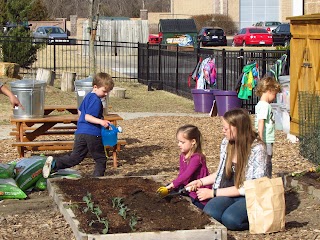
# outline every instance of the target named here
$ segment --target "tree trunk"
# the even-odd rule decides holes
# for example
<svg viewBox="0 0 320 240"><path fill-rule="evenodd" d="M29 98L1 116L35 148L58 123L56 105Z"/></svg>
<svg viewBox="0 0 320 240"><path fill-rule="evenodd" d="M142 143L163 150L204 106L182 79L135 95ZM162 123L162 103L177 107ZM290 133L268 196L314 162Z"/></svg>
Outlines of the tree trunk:
<svg viewBox="0 0 320 240"><path fill-rule="evenodd" d="M61 82L61 90L63 91L70 92L74 91L74 82L76 78L76 73L70 72L64 72L62 73Z"/></svg>
<svg viewBox="0 0 320 240"><path fill-rule="evenodd" d="M48 69L38 68L37 71L36 80L40 81L44 81L48 84L47 85L53 86L54 85L55 73L54 71L46 70Z"/></svg>

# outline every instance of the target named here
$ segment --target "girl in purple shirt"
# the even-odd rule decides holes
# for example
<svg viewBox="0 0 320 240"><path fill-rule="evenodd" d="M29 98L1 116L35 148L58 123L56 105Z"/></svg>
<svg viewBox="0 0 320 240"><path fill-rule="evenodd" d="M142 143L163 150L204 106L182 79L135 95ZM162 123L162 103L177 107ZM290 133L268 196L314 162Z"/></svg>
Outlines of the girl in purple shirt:
<svg viewBox="0 0 320 240"><path fill-rule="evenodd" d="M181 153L180 156L180 164L178 177L166 186L170 191L173 190L182 188L190 182L201 178L209 175L208 169L206 165L206 158L202 152L201 141L202 136L199 130L196 126L192 125L184 125L177 130L176 136L178 141L178 145ZM193 204L202 209L205 205L207 201L199 201L196 192L189 192L188 194L192 200ZM204 186L209 188L211 186Z"/></svg>

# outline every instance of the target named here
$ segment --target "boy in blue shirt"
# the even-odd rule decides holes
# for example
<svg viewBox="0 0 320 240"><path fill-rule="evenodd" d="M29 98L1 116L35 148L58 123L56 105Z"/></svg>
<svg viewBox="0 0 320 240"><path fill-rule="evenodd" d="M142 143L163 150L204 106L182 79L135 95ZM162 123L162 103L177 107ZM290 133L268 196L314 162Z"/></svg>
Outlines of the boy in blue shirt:
<svg viewBox="0 0 320 240"><path fill-rule="evenodd" d="M93 88L92 92L87 94L83 100L78 110L79 117L76 130L73 150L70 154L60 157L54 158L50 155L46 161L43 168L43 176L47 179L51 171L58 171L56 170L72 167L79 164L86 156L89 151L95 162L95 168L93 174L94 177L104 176L104 174L106 167L106 157L103 144L102 145L101 131L101 127L109 127L110 122L103 119L103 106L101 100L103 98L113 89L114 83L111 76L106 73L97 73L93 79Z"/></svg>

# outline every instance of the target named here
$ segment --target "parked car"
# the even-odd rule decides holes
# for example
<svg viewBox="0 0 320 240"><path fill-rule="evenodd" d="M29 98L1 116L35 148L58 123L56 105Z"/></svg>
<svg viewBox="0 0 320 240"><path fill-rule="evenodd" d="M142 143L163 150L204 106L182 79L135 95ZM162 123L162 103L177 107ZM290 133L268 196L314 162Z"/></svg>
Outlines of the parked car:
<svg viewBox="0 0 320 240"><path fill-rule="evenodd" d="M32 24L24 23L16 24L8 22L3 28L3 32L5 35L9 34L10 30L14 29L18 27L23 27L26 31L30 31L30 26L32 26Z"/></svg>
<svg viewBox="0 0 320 240"><path fill-rule="evenodd" d="M290 44L291 36L292 36L290 32L290 24L288 23L284 23L286 24L280 24L276 29L272 30L273 44L275 46L280 45L284 46L288 46Z"/></svg>
<svg viewBox="0 0 320 240"><path fill-rule="evenodd" d="M161 43L162 39L159 35L160 34L149 34L148 39L149 44L159 44Z"/></svg>
<svg viewBox="0 0 320 240"><path fill-rule="evenodd" d="M243 47L251 45L252 46L262 46L260 45L267 46L272 46L273 43L272 36L266 29L257 27L249 27L245 28L242 28L233 38L232 46L243 46Z"/></svg>
<svg viewBox="0 0 320 240"><path fill-rule="evenodd" d="M280 26L281 22L273 21L259 21L261 22L257 22L254 26L258 27L262 27L265 28L270 34L279 24Z"/></svg>
<svg viewBox="0 0 320 240"><path fill-rule="evenodd" d="M69 43L68 35L67 34L62 28L55 26L41 26L37 28L35 32L33 32L34 41L37 42L42 42L47 40L49 44L56 43Z"/></svg>
<svg viewBox="0 0 320 240"><path fill-rule="evenodd" d="M223 29L218 27L203 27L199 32L198 37L197 35L197 40L201 47L202 46L227 46L227 41L225 33Z"/></svg>

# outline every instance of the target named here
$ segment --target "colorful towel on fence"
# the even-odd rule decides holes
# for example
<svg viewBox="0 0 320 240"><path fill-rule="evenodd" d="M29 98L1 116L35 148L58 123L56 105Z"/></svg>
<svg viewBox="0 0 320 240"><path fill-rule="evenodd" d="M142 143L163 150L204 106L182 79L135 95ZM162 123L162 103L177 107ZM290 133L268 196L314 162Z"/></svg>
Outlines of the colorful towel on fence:
<svg viewBox="0 0 320 240"><path fill-rule="evenodd" d="M256 62L255 62L245 65L242 71L243 73L243 75L241 81L241 85L238 94L238 98L245 100L248 100L252 95L252 91L256 84L259 77L258 67Z"/></svg>

